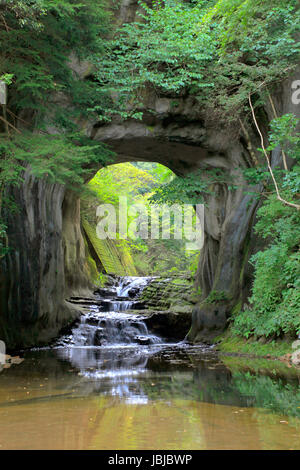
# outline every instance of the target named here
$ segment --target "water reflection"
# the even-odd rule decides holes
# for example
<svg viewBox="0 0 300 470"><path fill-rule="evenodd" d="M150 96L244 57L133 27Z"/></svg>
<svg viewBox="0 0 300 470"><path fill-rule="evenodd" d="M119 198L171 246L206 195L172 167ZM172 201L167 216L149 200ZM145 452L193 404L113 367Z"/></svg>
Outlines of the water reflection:
<svg viewBox="0 0 300 470"><path fill-rule="evenodd" d="M80 320L69 335L59 339L55 348L25 352L23 363L14 364L0 373L0 449L221 449L300 449L300 373L277 362L272 368L270 363L246 361L240 358L219 357L212 347L204 346L190 346L184 343L168 344L148 331L143 318L125 311L134 304L149 278L123 278L118 285L99 289L99 300L94 307L88 299L73 298L74 302L88 305Z"/></svg>
<svg viewBox="0 0 300 470"><path fill-rule="evenodd" d="M139 383L136 377L146 374L146 368L148 360L148 356L144 348L128 347L83 348L78 348L58 349L57 354L58 358L69 361L73 367L81 371L79 373L82 380L82 394L101 393L105 395L118 396L131 403L147 403L147 397Z"/></svg>
<svg viewBox="0 0 300 470"><path fill-rule="evenodd" d="M48 378L46 385L50 383L55 390L71 391L82 398L91 395L116 396L131 403L145 403L151 401L181 399L229 406L246 407L260 407L276 412L280 412L300 418L300 376L295 369L291 370L280 364L282 370L276 370L261 368L256 372L248 368L246 362L240 359L240 367L237 368L236 359L233 369L228 358L229 366L224 364L225 358L220 359L210 348L200 347L190 347L186 345L172 345L161 344L157 345L132 347L133 346L91 348L70 348L29 352L25 354L25 362L0 374L0 386L17 381L43 381L44 376Z"/></svg>
<svg viewBox="0 0 300 470"><path fill-rule="evenodd" d="M72 348L27 352L23 363L4 370L0 375L0 447L7 448L112 449L233 449L262 448L275 449L300 447L299 376L295 371L258 368L256 372L241 361L232 367L229 358L221 360L211 349L184 346L161 345L113 348Z"/></svg>

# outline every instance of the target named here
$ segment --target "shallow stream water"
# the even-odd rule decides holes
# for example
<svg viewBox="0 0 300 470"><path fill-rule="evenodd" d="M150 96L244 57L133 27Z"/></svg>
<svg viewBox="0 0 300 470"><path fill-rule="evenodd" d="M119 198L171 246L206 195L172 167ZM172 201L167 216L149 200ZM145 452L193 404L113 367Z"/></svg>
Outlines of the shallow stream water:
<svg viewBox="0 0 300 470"><path fill-rule="evenodd" d="M300 374L280 363L219 356L211 346L190 346L184 343L172 344L151 334L141 319L133 320L120 306L122 302L129 302L130 288L128 284L117 290L115 304L119 311L103 311L103 304L88 309L71 334L60 339L53 348L28 351L23 354L24 361L3 370L0 374L0 449L86 449L133 450L152 449L156 450L229 449L300 449Z"/></svg>

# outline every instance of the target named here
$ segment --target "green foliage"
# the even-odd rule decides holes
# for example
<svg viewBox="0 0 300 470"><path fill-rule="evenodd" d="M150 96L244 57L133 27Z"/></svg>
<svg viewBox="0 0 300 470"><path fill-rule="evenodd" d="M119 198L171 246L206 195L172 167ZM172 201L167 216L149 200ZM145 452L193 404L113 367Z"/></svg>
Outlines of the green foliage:
<svg viewBox="0 0 300 470"><path fill-rule="evenodd" d="M271 241L268 248L252 257L252 261L255 265L255 279L250 300L252 308L241 313L235 318L233 328L235 332L248 337L252 335L263 336L278 336L282 333L290 333L294 335L300 332L300 257L299 246L300 240L299 235L300 213L291 208L285 207L272 195L258 211L258 222L255 227L258 234Z"/></svg>
<svg viewBox="0 0 300 470"><path fill-rule="evenodd" d="M233 332L231 328L216 338L218 345L217 347L220 351L225 353L244 354L248 356L246 361L248 362L249 356L264 357L274 357L278 358L286 354L293 352L291 342L286 339L288 338L275 340L271 338L267 340L263 338L262 342L252 337L248 339ZM287 366L282 363L282 367L287 367ZM226 356L226 361L229 359ZM264 360L268 362L268 359ZM223 356L224 360L225 356Z"/></svg>
<svg viewBox="0 0 300 470"><path fill-rule="evenodd" d="M269 247L252 257L252 261L255 266L255 278L250 303L252 307L239 314L234 320L233 331L246 337L253 335L260 336L279 336L283 333L289 333L293 335L300 332L300 256L299 247L300 241L299 234L300 214L292 208L284 206L272 195L258 211L258 222L255 229L262 237L271 240Z"/></svg>
<svg viewBox="0 0 300 470"><path fill-rule="evenodd" d="M283 190L291 193L291 199L300 194L300 132L297 132L297 127L299 120L292 114L286 114L270 122L270 129L269 140L270 144L266 150L271 151L279 147L288 154L289 157L295 159L296 162L291 171L283 172L282 181L282 186Z"/></svg>
<svg viewBox="0 0 300 470"><path fill-rule="evenodd" d="M5 138L0 138L0 186L2 189L6 185L17 185L21 183L24 170L29 164L33 175L39 178L47 177L49 182L64 184L73 189L82 189L85 179L90 173L88 166L92 163L103 164L112 158L113 154L102 144L96 144L83 136L77 133L70 135L49 135L25 133L16 135L11 141Z"/></svg>
<svg viewBox="0 0 300 470"><path fill-rule="evenodd" d="M212 57L214 49L214 44L208 34L200 36L196 35L197 25L194 20L195 11L192 7L187 9L178 2L165 2L163 8L159 2L155 2L155 6L153 10L142 3L145 10L144 21L124 25L113 40L107 43L107 55L99 60L98 72L97 76L101 86L101 90L109 92L117 91L117 97L110 102L111 114L117 113L124 117L128 114L139 118L138 105L142 97L142 88L146 83L163 92L177 94L185 87L194 83L203 83L205 66ZM102 119L109 119L108 115L101 115ZM131 111L128 111L128 98Z"/></svg>
<svg viewBox="0 0 300 470"><path fill-rule="evenodd" d="M293 158L300 161L300 132L297 132L297 126L300 120L296 118L294 114L286 114L278 118L273 119L270 124L269 141L269 145L267 148L268 151L271 151L275 149L279 146L284 151L288 152L290 158Z"/></svg>
<svg viewBox="0 0 300 470"><path fill-rule="evenodd" d="M211 291L209 295L205 300L205 302L210 303L215 303L228 300L228 295L223 291Z"/></svg>
<svg viewBox="0 0 300 470"><path fill-rule="evenodd" d="M9 76L11 81L8 106L16 112L25 110L31 114L31 122L36 126L46 125L40 118L47 113L47 120L63 127L68 128L77 117L86 111L89 106L97 104L94 82L80 81L68 66L71 52L79 58L87 59L93 53L100 55L103 50L101 38L109 32L109 15L105 7L105 0L96 3L90 0L81 3L74 0L10 0L0 3L0 43L6 44L1 53L0 75ZM67 97L72 106L58 105L57 99L53 100L53 93L63 92L65 96L64 103ZM64 123L57 115L65 115Z"/></svg>
<svg viewBox="0 0 300 470"><path fill-rule="evenodd" d="M250 303L250 308L240 313L234 318L233 331L246 337L255 336L277 337L283 334L295 335L300 332L300 237L299 233L300 219L300 213L296 209L283 205L272 191L258 211L258 220L255 227L256 233L269 242L266 249L257 253L251 260L255 267L255 276ZM287 156L295 159L296 163L291 171L277 171L276 176L281 193L287 200L299 199L299 191L300 183L298 162L300 157L300 133L295 131L298 121L294 115L288 114L272 121L270 125L269 144L267 150L271 151L280 146L286 152ZM265 178L268 191L271 187L269 179L263 169L252 169L249 175L254 183Z"/></svg>
<svg viewBox="0 0 300 470"><path fill-rule="evenodd" d="M38 178L46 178L48 182L61 184L75 191L84 192L85 188L85 182L90 173L89 165L105 164L112 159L114 154L103 144L97 144L79 133L60 135L33 134L24 132L23 134L17 134L11 140L4 137L0 138L0 213L4 219L7 211L17 210L16 206L7 196L5 189L9 186L18 186L22 183L25 169L30 168L31 174ZM6 236L6 224L1 220L0 225L0 258L8 252Z"/></svg>
<svg viewBox="0 0 300 470"><path fill-rule="evenodd" d="M9 15L13 16L17 21L20 27L28 26L34 29L41 29L43 25L39 20L47 13L47 5L50 3L43 0L30 1L32 0L6 0L1 2L1 9L5 18ZM5 24L3 18L2 19L3 23Z"/></svg>
<svg viewBox="0 0 300 470"><path fill-rule="evenodd" d="M195 255L197 256L194 256L190 263L190 267L189 268L190 272L193 277L193 279L196 275L198 267L199 261L199 255Z"/></svg>
<svg viewBox="0 0 300 470"><path fill-rule="evenodd" d="M9 136L0 137L0 210L2 218L8 208L5 188L10 185L19 185L22 181L24 169L30 167L33 175L39 178L47 178L49 182L63 184L75 190L82 190L89 175L89 165L105 164L113 156L103 144L96 144L78 133L76 123L87 111L89 107L98 103L95 83L90 80L81 80L69 66L70 60L88 59L91 54L101 54L103 50L101 38L108 33L110 16L107 9L106 0L95 2L87 0L83 3L72 0L6 0L0 2L0 41L1 45L0 78L9 86L7 109ZM61 135L52 136L36 132L37 128L48 129L49 125L60 131ZM20 126L26 124L28 131L21 134L13 134L11 128ZM0 238L2 242L1 255L6 252L5 233L1 228ZM35 134L30 134L29 129L35 129ZM1 227L5 228L5 224L1 221Z"/></svg>
<svg viewBox="0 0 300 470"><path fill-rule="evenodd" d="M300 398L300 394L299 387L296 380L294 383L285 383L285 380L278 378L274 378L262 375L256 375L249 372L244 373L241 372L233 374L233 381L234 385L240 392L244 396L255 397L255 407L264 408L270 410L271 412L292 417L300 417L300 410L299 406Z"/></svg>
<svg viewBox="0 0 300 470"><path fill-rule="evenodd" d="M12 82L12 80L14 76L13 74L2 74L4 75L0 76L0 81L3 81L6 85L10 85Z"/></svg>
<svg viewBox="0 0 300 470"><path fill-rule="evenodd" d="M98 276L98 279L99 287L104 287L106 282L106 278L105 274L100 272Z"/></svg>
<svg viewBox="0 0 300 470"><path fill-rule="evenodd" d="M299 121L294 114L286 114L278 118L274 119L270 122L269 140L269 144L265 149L271 156L271 152L278 148L290 158L295 160L291 170L282 170L278 168L273 169L274 176L280 188L280 194L286 194L287 200L292 200L299 195L300 189L300 168L299 164L300 156L300 132L296 131ZM251 186L263 182L268 191L274 191L274 185L269 170L265 167L262 166L258 167L248 168L243 171L244 177ZM263 149L259 148L259 152L264 153ZM256 193L256 197L260 197L259 193Z"/></svg>
<svg viewBox="0 0 300 470"><path fill-rule="evenodd" d="M154 2L154 8L149 8L144 2L140 2L143 7L142 21L123 25L113 39L106 43L106 56L96 61L100 93L108 93L110 100L105 114L99 109L100 119L109 120L115 113L124 118L128 116L141 118L146 87L154 90L157 94L175 98L193 94L202 102L221 113L227 112L226 119L235 112L235 118L241 113L250 93L256 92L265 86L283 78L297 64L300 47L296 37L299 31L300 15L297 5L297 0L268 0L260 3L255 0L240 0L198 1L191 4L182 1L168 0Z"/></svg>
<svg viewBox="0 0 300 470"><path fill-rule="evenodd" d="M128 213L134 204L143 204L148 212L149 219L149 233L150 231L150 211L149 200L156 190L168 184L174 177L172 171L157 163L138 162L133 164L129 163L117 164L101 169L90 182L88 186L95 196L87 195L82 204L82 215L93 226L97 226L96 209L100 203L110 203L115 207L117 218L117 239L119 236L119 196L127 197ZM196 254L185 252L185 240L176 240L172 238L174 230L174 221L171 216L170 227L171 239L135 239L119 240L123 243L126 243L132 254L136 268L141 275L145 275L167 273L171 274L185 272ZM128 228L135 217L128 215ZM159 230L162 231L163 226L162 217L159 221Z"/></svg>
<svg viewBox="0 0 300 470"><path fill-rule="evenodd" d="M120 166L120 164L114 165L101 169L89 183L89 187L99 198L102 202L118 204L119 196L126 196L128 199L128 203L131 204L138 202L138 200L143 201L143 187L148 192L157 185L157 182L150 172L136 166L130 163L125 163Z"/></svg>
<svg viewBox="0 0 300 470"><path fill-rule="evenodd" d="M219 184L232 184L231 178L223 170L216 168L202 168L204 169L182 176L175 176L170 182L157 188L149 200L150 204L159 204L163 203L174 204L174 203L197 204L204 203L204 195L211 195L215 194L214 185Z"/></svg>

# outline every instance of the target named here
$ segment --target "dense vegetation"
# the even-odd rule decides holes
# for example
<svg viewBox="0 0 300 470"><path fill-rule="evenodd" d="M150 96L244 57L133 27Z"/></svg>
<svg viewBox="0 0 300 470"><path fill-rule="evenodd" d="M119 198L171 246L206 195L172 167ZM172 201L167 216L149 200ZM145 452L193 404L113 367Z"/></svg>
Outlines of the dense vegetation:
<svg viewBox="0 0 300 470"><path fill-rule="evenodd" d="M98 61L99 66L97 76L101 86L101 93L106 89L114 92L110 106L102 117L106 120L116 113L122 116L140 116L143 108L144 87L153 88L157 94L174 98L173 107L177 106L176 98L193 94L201 105L205 104L213 116L217 113L219 120L222 114L227 121L231 116L238 117L249 111L248 102L249 93L263 92L270 85L288 75L298 62L300 47L296 36L299 29L300 12L297 8L297 0L267 0L260 2L253 0L201 0L189 2L174 0L165 1L155 0L151 9L143 1L144 13L139 22L125 24L114 38L106 43L106 56Z"/></svg>
<svg viewBox="0 0 300 470"><path fill-rule="evenodd" d="M110 21L105 0L96 3L90 0L80 3L73 0L40 0L36 1L26 0L8 0L0 3L0 42L5 45L1 57L0 75L9 82L9 99L8 106L14 110L31 117L30 121L33 127L45 127L50 124L74 130L74 118L79 118L93 103L97 102L94 82L87 80L83 81L70 69L71 54L75 54L79 58L89 58L94 54L101 55L103 48L101 38L108 34ZM63 104L53 98L53 94L63 92L66 96Z"/></svg>
<svg viewBox="0 0 300 470"><path fill-rule="evenodd" d="M94 83L88 80L82 81L69 66L71 52L80 58L102 53L101 37L108 33L110 23L105 1L77 3L73 0L58 1L54 0L8 0L0 2L0 42L2 46L0 66L0 79L8 85L8 100L2 124L0 139L0 211L2 215L0 222L0 255L7 251L5 239L5 214L7 210L18 210L4 191L10 185L20 185L25 169L29 164L34 175L38 177L48 177L50 181L65 184L74 189L78 189L83 186L88 165L92 163L103 164L113 157L112 153L102 144L96 144L82 135L76 123L87 114L88 108L98 102ZM58 101L57 96L64 97ZM36 135L32 135L33 128Z"/></svg>
<svg viewBox="0 0 300 470"><path fill-rule="evenodd" d="M250 303L250 308L244 312L240 312L234 320L234 331L247 337L254 335L275 338L285 333L293 337L300 332L300 211L282 203L274 192L270 179L266 178L261 169L260 176L257 172L252 173L257 178L264 179L266 186L266 197L258 212L258 221L255 227L256 232L267 241L267 247L252 257L255 268L255 276ZM293 115L286 115L271 122L270 140L269 150L279 147L286 150L288 156L294 158L295 164L291 171L277 171L277 180L283 196L289 200L299 201L300 175L300 133L295 130L298 122Z"/></svg>

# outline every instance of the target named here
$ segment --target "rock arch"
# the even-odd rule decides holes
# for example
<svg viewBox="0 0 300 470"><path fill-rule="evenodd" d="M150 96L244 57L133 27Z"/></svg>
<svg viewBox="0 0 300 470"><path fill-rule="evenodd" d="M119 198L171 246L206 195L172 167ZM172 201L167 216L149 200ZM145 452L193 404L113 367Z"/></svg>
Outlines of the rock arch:
<svg viewBox="0 0 300 470"><path fill-rule="evenodd" d="M195 309L193 315L193 324L188 337L191 341L208 341L223 330L234 306L243 304L249 292L248 272L245 268L250 254L249 244L256 210L258 202L245 193L248 188L242 176L242 170L251 165L251 156L243 140L229 129L222 129L222 127L205 127L201 118L194 115L194 110L189 103L182 103L181 111L174 113L167 99L157 99L152 108L156 109L156 119L151 118L151 126L147 121L141 122L128 121L122 124L113 124L97 128L92 134L94 139L107 142L117 154L119 161L130 161L137 160L156 161L168 167L177 174L182 175L195 171L208 168L221 168L239 185L236 191L229 191L226 184L216 184L214 190L215 194L206 199L205 220L205 244L202 250L195 284L200 287L199 305ZM204 301L212 291L225 298L218 302L208 303Z"/></svg>

